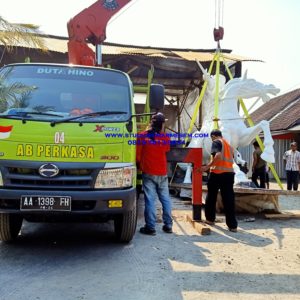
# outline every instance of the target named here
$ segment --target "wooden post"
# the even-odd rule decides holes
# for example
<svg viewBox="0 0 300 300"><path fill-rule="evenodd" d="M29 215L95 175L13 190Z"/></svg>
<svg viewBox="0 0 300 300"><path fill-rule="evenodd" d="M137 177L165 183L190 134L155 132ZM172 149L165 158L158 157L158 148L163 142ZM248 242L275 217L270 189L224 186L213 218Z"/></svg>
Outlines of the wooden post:
<svg viewBox="0 0 300 300"><path fill-rule="evenodd" d="M188 153L184 161L185 162L192 162L193 164L192 181L192 198L193 216L193 220L197 221L201 221L202 198L202 174L201 170L202 162L202 148L189 148L190 151Z"/></svg>
<svg viewBox="0 0 300 300"><path fill-rule="evenodd" d="M167 154L167 160L169 161L178 162L193 163L192 182L192 196L193 218L194 221L201 221L202 197L202 174L201 170L202 162L202 148L172 148Z"/></svg>

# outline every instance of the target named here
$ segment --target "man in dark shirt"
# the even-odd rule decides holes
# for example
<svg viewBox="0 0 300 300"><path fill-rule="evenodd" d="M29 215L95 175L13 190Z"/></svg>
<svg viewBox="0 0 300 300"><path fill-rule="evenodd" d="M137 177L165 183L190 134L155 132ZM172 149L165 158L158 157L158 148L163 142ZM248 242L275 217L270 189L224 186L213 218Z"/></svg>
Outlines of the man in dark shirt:
<svg viewBox="0 0 300 300"><path fill-rule="evenodd" d="M137 163L142 171L142 180L145 202L145 208L144 212L145 222L145 226L139 229L142 234L152 235L156 234L155 226L156 224L156 208L155 201L157 196L162 204L163 214L163 231L167 233L172 233L171 201L169 195L166 152L170 151L170 139L164 135L164 128L165 118L162 113L153 114L151 121L150 128L146 131L139 133L137 141Z"/></svg>
<svg viewBox="0 0 300 300"><path fill-rule="evenodd" d="M252 176L252 181L258 189L259 188L266 188L266 163L261 157L262 152L257 141L256 140L253 144L254 148L253 157ZM259 185L257 181L258 177L260 181L260 183Z"/></svg>

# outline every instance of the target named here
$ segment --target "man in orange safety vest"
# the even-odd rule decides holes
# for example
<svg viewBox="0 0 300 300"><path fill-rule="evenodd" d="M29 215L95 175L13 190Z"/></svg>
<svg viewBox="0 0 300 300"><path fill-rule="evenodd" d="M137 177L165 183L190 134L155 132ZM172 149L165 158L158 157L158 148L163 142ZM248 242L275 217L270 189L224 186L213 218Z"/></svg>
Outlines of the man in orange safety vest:
<svg viewBox="0 0 300 300"><path fill-rule="evenodd" d="M234 181L233 159L234 151L227 141L222 136L222 132L216 128L210 134L212 141L212 146L211 150L212 160L208 165L202 167L202 171L207 171L210 169L207 186L208 187L208 191L205 204L205 215L207 224L214 225L216 217L216 204L218 192L220 190L224 207L226 222L229 230L233 232L237 232L237 226L238 226L235 214L235 200L233 187Z"/></svg>

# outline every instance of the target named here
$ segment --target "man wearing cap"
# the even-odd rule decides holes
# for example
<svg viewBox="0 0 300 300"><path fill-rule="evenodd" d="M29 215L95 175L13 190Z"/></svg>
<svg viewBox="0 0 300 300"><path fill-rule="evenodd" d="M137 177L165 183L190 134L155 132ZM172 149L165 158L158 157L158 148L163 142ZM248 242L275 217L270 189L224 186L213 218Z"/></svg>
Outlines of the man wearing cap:
<svg viewBox="0 0 300 300"><path fill-rule="evenodd" d="M235 214L235 200L233 188L234 181L233 158L234 150L222 136L222 131L216 129L211 132L212 146L211 150L212 160L208 165L202 167L202 171L208 171L210 168L210 172L207 185L208 189L205 205L206 224L207 223L213 226L216 218L216 204L218 192L220 190L224 207L226 222L229 230L233 232L237 232L237 227L238 225Z"/></svg>
<svg viewBox="0 0 300 300"><path fill-rule="evenodd" d="M143 172L142 177L145 202L145 211L144 209L145 224L146 225L139 229L142 234L155 235L156 231L155 227L156 223L156 197L158 197L162 205L163 213L163 220L164 224L162 228L165 233L172 233L171 198L170 200L169 193L167 171L167 163L166 154L170 149L170 139L164 133L165 116L161 113L157 113L152 116L149 129L138 134L137 145L137 163L142 171Z"/></svg>
<svg viewBox="0 0 300 300"><path fill-rule="evenodd" d="M297 149L297 143L293 141L290 145L291 149L285 152L283 156L283 159L285 163L285 167L287 178L287 190L292 190L297 191L298 189L299 174L300 166L300 153Z"/></svg>

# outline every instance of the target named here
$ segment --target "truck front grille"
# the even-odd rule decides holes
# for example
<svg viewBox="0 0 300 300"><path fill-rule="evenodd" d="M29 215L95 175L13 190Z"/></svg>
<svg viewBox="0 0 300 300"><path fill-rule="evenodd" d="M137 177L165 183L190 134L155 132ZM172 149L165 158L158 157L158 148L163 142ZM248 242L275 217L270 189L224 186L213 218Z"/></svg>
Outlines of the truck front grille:
<svg viewBox="0 0 300 300"><path fill-rule="evenodd" d="M82 164L62 163L56 164L59 169L58 175L50 178L45 178L39 174L39 168L43 163L35 163L37 162L27 164L23 162L21 166L16 166L16 161L15 164L10 163L4 167L2 164L1 168L4 184L7 188L17 188L40 189L57 189L61 190L68 189L78 190L87 189L92 189L94 185L94 182L99 171L99 164Z"/></svg>

